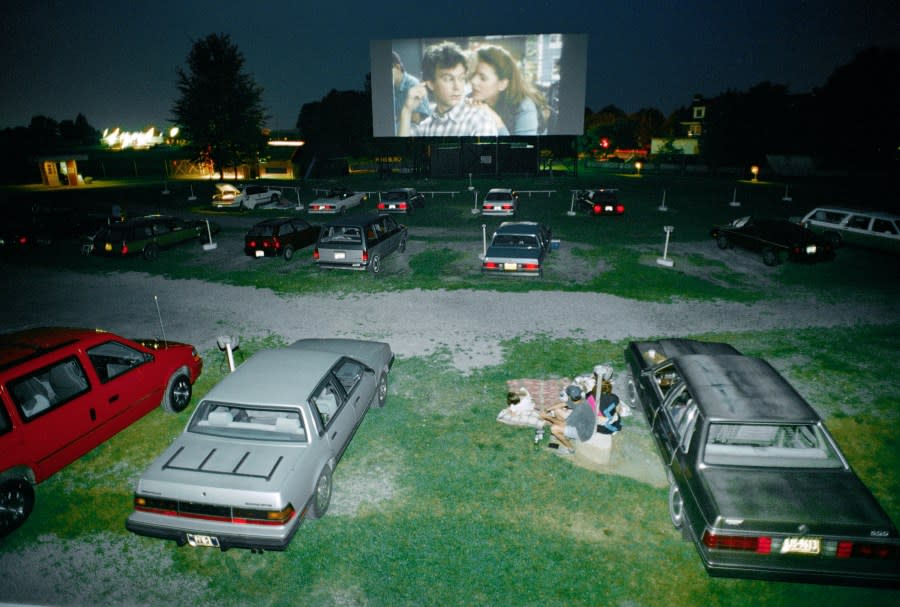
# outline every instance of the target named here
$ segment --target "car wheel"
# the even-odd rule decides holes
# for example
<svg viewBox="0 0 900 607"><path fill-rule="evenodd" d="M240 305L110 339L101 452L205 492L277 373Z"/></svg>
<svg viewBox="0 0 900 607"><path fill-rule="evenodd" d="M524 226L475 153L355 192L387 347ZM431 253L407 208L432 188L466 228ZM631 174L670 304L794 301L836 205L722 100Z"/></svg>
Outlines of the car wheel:
<svg viewBox="0 0 900 607"><path fill-rule="evenodd" d="M310 510L310 518L315 519L321 519L325 514L330 504L332 489L332 474L330 469L327 465L321 473L316 485L312 501L312 506Z"/></svg>
<svg viewBox="0 0 900 607"><path fill-rule="evenodd" d="M669 512L672 524L677 529L682 529L685 520L683 499L676 483L672 482L670 485L668 500L669 506Z"/></svg>
<svg viewBox="0 0 900 607"><path fill-rule="evenodd" d="M386 402L388 389L387 378L387 373L383 370L379 377L377 387L377 391L376 408L383 408Z"/></svg>
<svg viewBox="0 0 900 607"><path fill-rule="evenodd" d="M184 410L190 402L192 394L192 386L188 377L183 371L176 371L172 376L168 382L162 405L165 410L171 413L178 413Z"/></svg>
<svg viewBox="0 0 900 607"><path fill-rule="evenodd" d="M283 251L283 254L285 261L290 261L292 258L294 254L294 250L293 246L289 245L286 245Z"/></svg>
<svg viewBox="0 0 900 607"><path fill-rule="evenodd" d="M369 263L369 270L374 274L378 274L381 270L380 256L376 255L372 257Z"/></svg>
<svg viewBox="0 0 900 607"><path fill-rule="evenodd" d="M32 512L34 504L34 491L30 483L23 479L12 479L0 484L0 537L7 535L23 524Z"/></svg>
<svg viewBox="0 0 900 607"><path fill-rule="evenodd" d="M404 253L406 249L407 244L407 240L406 239L402 239L399 244L398 249L400 253Z"/></svg>
<svg viewBox="0 0 900 607"><path fill-rule="evenodd" d="M637 402L637 391L633 376L629 374L626 381L626 397L628 400L630 405L635 405Z"/></svg>
<svg viewBox="0 0 900 607"><path fill-rule="evenodd" d="M768 266L776 266L779 262L779 256L777 251L771 248L767 248L763 250L762 256L764 264Z"/></svg>
<svg viewBox="0 0 900 607"><path fill-rule="evenodd" d="M717 237L716 241L718 248L723 250L729 248L730 244L728 240L723 234Z"/></svg>
<svg viewBox="0 0 900 607"><path fill-rule="evenodd" d="M143 256L145 260L150 261L157 259L159 252L159 246L155 243L148 243L143 250Z"/></svg>

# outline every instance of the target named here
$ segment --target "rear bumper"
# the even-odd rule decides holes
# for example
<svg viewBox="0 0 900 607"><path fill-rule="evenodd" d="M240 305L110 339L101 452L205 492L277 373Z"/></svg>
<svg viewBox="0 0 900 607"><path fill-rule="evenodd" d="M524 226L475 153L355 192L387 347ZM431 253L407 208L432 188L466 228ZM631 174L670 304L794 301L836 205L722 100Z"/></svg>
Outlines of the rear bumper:
<svg viewBox="0 0 900 607"><path fill-rule="evenodd" d="M205 532L202 534L215 536L219 543L219 549L225 551L231 548L240 548L260 550L279 551L285 550L302 524L302 517L284 538L258 538L250 536L243 536ZM190 532L178 529L158 526L136 521L129 517L126 521L125 526L127 530L137 535L176 542L179 547L188 544L187 536Z"/></svg>
<svg viewBox="0 0 900 607"><path fill-rule="evenodd" d="M337 269L357 271L364 271L368 269L368 263L366 262L351 263L327 262L315 261L317 266L324 269Z"/></svg>

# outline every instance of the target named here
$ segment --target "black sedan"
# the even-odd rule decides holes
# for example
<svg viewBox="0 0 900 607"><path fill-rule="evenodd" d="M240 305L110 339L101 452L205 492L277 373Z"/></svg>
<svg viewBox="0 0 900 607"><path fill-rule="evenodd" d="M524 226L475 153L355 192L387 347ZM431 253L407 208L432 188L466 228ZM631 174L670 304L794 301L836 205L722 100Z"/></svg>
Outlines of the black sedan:
<svg viewBox="0 0 900 607"><path fill-rule="evenodd" d="M291 260L295 251L315 243L319 234L319 227L312 225L300 218L284 217L265 219L254 225L245 236L244 254L254 257L281 256L287 261Z"/></svg>
<svg viewBox="0 0 900 607"><path fill-rule="evenodd" d="M502 222L494 234L482 262L482 274L530 276L541 277L543 273L544 262L551 249L551 230L548 226L535 222L521 221L523 222Z"/></svg>
<svg viewBox="0 0 900 607"><path fill-rule="evenodd" d="M575 204L579 210L595 216L622 216L625 212L625 206L619 201L617 189L607 188L598 188L588 190L578 191L575 195Z"/></svg>
<svg viewBox="0 0 900 607"><path fill-rule="evenodd" d="M711 234L720 249L726 249L735 246L761 252L764 263L769 266L776 266L786 257L793 261L815 262L833 259L835 255L834 246L829 240L796 223L779 219L759 219L747 216L737 219L726 225L712 227Z"/></svg>
<svg viewBox="0 0 900 607"><path fill-rule="evenodd" d="M672 523L693 544L710 575L822 583L900 586L900 533L878 502L854 472L818 414L773 367L761 359L739 354L728 345L678 340L663 342L631 342L623 354L636 389L635 395L649 423L669 478L669 512ZM693 353L659 355L680 350Z"/></svg>

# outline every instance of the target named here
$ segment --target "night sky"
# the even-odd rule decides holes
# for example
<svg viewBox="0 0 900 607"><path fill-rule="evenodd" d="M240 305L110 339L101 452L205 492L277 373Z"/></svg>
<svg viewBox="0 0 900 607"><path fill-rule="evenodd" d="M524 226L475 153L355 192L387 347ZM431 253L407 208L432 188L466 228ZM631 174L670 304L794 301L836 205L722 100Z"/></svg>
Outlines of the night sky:
<svg viewBox="0 0 900 607"><path fill-rule="evenodd" d="M689 103L694 94L714 96L729 89L742 91L764 80L786 85L791 93L808 92L823 85L833 70L867 47L900 45L900 3L893 1L704 0L691 2L546 0L429 2L425 0L304 2L160 1L152 2L7 0L0 22L0 55L3 59L3 92L0 96L0 128L28 125L32 116L42 114L59 121L83 114L96 129L118 126L128 130L170 126L177 68L183 67L192 43L212 33L227 33L246 57L245 69L264 90L263 101L271 117L267 125L273 129L293 128L302 104L320 99L331 90L361 90L369 65L369 40L489 34L586 33L589 37L586 105L595 111L611 103L630 113L651 106L666 114Z"/></svg>

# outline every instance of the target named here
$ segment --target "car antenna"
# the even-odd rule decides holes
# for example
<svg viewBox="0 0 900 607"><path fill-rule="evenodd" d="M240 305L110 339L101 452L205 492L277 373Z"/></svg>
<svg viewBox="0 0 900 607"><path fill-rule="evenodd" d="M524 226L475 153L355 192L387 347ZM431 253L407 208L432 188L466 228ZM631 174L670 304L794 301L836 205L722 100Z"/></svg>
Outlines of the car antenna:
<svg viewBox="0 0 900 607"><path fill-rule="evenodd" d="M158 301L158 297L154 294L154 299L156 306L159 321L162 333L163 341L167 350L168 346L166 337L165 332Z"/></svg>

